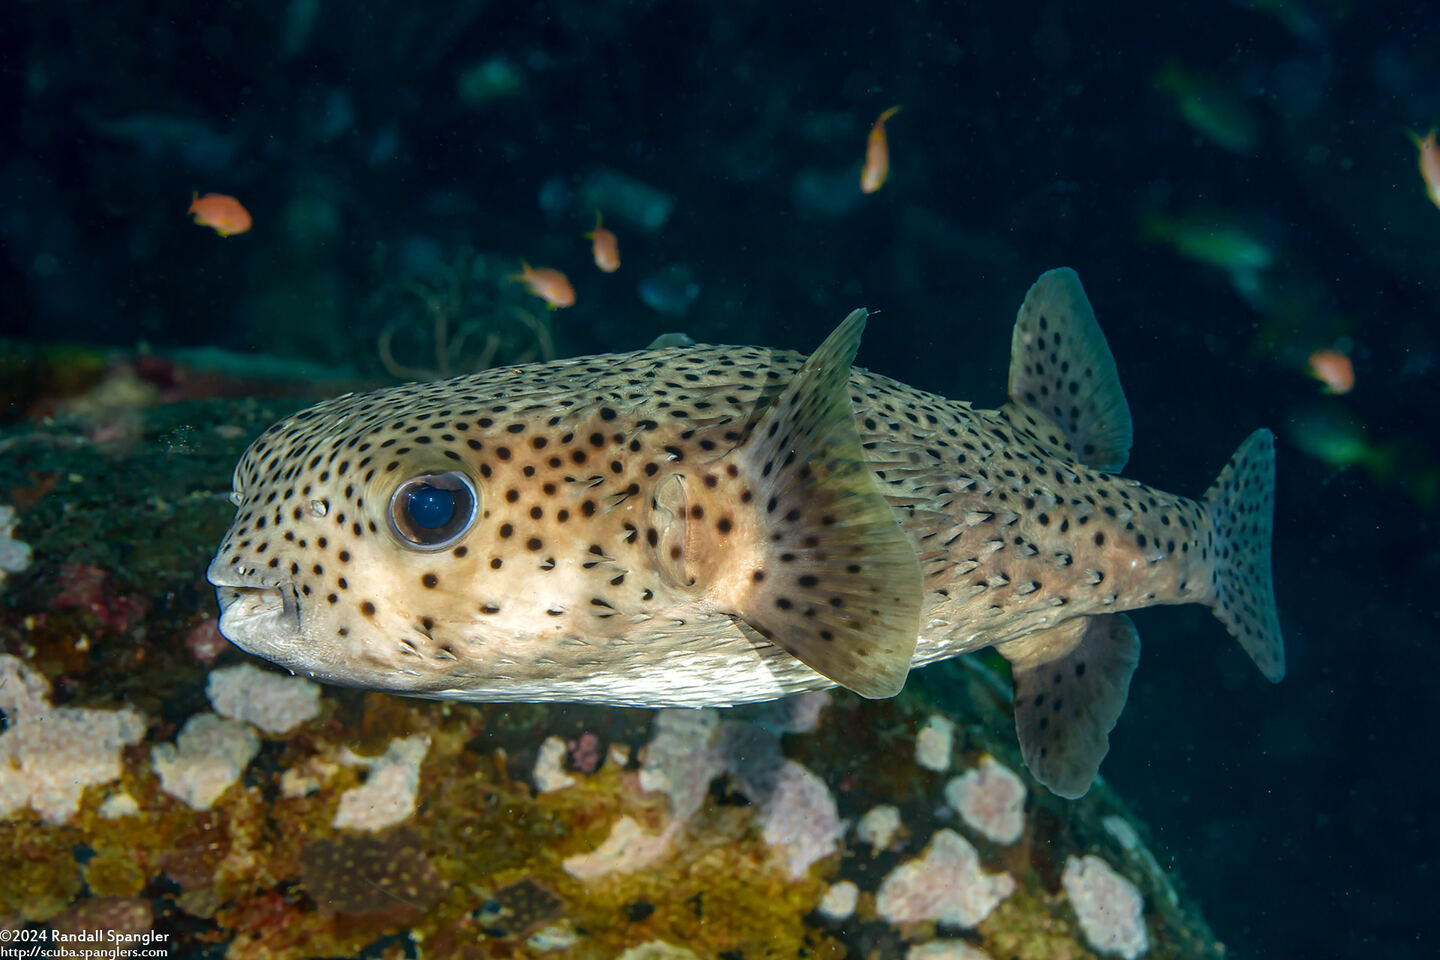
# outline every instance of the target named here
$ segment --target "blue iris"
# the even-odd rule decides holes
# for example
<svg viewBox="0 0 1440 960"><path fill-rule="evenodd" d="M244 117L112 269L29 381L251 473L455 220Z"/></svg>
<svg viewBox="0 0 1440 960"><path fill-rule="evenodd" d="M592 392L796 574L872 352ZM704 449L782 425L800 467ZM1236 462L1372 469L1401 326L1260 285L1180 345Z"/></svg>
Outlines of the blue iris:
<svg viewBox="0 0 1440 960"><path fill-rule="evenodd" d="M412 522L418 527L431 530L439 528L446 524L454 515L456 506L454 492L425 484L421 484L407 492L407 511Z"/></svg>

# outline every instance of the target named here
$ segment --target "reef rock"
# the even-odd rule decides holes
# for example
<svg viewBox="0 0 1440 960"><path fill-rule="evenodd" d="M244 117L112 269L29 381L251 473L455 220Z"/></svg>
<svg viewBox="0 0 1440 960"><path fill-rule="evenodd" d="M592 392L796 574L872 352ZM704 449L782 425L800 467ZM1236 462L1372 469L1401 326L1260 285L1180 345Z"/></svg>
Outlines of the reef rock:
<svg viewBox="0 0 1440 960"><path fill-rule="evenodd" d="M869 702L839 691L728 711L639 711L563 705L441 703L368 694L279 677L230 647L199 663L186 639L215 609L201 565L230 521L229 473L247 441L298 402L180 403L141 410L133 440L99 447L62 419L34 427L0 459L0 489L36 490L6 518L6 535L31 546L35 560L0 595L10 728L0 738L24 757L38 717L92 724L87 775L62 797L34 779L0 789L0 917L68 920L114 903L152 915L172 954L294 958L412 953L430 956L875 956L927 958L1089 955L1221 958L1198 911L1146 847L1148 833L1101 782L1079 801L1060 800L1027 778L1015 746L1007 683L973 658L918 670L900 697ZM50 557L104 575L104 603L64 605ZM122 488L89 477L132 477Z"/></svg>

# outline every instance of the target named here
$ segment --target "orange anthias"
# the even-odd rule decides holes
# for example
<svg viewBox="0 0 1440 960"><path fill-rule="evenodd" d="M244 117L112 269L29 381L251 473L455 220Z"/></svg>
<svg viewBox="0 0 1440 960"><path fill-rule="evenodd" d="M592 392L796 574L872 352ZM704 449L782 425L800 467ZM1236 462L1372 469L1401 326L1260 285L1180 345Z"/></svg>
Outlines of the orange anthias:
<svg viewBox="0 0 1440 960"><path fill-rule="evenodd" d="M620 268L620 257L618 249L618 240L615 234L602 226L602 215L598 210L595 228L584 236L592 241L592 252L595 264L602 272L613 273Z"/></svg>
<svg viewBox="0 0 1440 960"><path fill-rule="evenodd" d="M524 283L530 293L544 300L551 309L562 308L573 306L576 301L575 291L565 274L553 268L534 268L522 261L522 273L512 275L510 279Z"/></svg>
<svg viewBox="0 0 1440 960"><path fill-rule="evenodd" d="M876 192L883 186L889 175L890 161L885 122L902 108L895 106L886 110L877 118L868 136L865 162L861 172L860 185L862 192L868 194Z"/></svg>
<svg viewBox="0 0 1440 960"><path fill-rule="evenodd" d="M1345 353L1332 349L1322 349L1311 353L1308 363L1311 375L1325 384L1325 392L1336 394L1345 394L1351 391L1355 384L1355 373L1351 359Z"/></svg>
<svg viewBox="0 0 1440 960"><path fill-rule="evenodd" d="M1423 139L1411 131L1410 136L1418 151L1418 168L1425 184L1427 196L1435 206L1440 209L1440 145L1437 145L1437 129L1433 127Z"/></svg>
<svg viewBox="0 0 1440 960"><path fill-rule="evenodd" d="M192 203L187 212L193 215L195 223L212 228L222 237L247 232L252 226L252 216L235 197L211 192L201 196L197 193L193 194Z"/></svg>

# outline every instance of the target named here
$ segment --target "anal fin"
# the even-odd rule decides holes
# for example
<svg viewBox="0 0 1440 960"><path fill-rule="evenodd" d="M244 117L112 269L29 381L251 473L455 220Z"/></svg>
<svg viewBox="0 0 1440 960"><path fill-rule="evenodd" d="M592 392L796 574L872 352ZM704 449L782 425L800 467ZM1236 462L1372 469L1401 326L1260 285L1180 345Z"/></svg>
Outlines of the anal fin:
<svg viewBox="0 0 1440 960"><path fill-rule="evenodd" d="M1077 274L1068 267L1045 272L1030 289L1020 309L1013 332L1008 394L1013 403L1040 415L1061 430L1075 460L1105 472L1118 472L1128 459L1133 436L1132 421L1113 357Z"/></svg>
<svg viewBox="0 0 1440 960"><path fill-rule="evenodd" d="M1108 735L1121 715L1140 652L1139 637L1130 619L1121 613L1076 618L1049 629L996 647L1012 663L1016 728L1024 761L1034 777L1056 794L1071 799L1085 795L1108 749Z"/></svg>
<svg viewBox="0 0 1440 960"><path fill-rule="evenodd" d="M857 430L848 391L850 370L867 314L857 309L817 349L766 411L739 453L751 489L760 536L754 569L741 578L748 587L732 608L752 629L822 675L864 697L893 697L903 686L915 653L923 595L921 570L916 551L870 469Z"/></svg>

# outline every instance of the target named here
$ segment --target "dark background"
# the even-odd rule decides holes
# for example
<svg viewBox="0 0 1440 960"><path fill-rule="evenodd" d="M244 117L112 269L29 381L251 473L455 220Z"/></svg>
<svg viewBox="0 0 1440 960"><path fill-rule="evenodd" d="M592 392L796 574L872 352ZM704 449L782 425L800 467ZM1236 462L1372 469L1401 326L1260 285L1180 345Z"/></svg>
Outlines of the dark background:
<svg viewBox="0 0 1440 960"><path fill-rule="evenodd" d="M1103 773L1130 800L1235 957L1430 956L1436 846L1435 722L1440 562L1435 536L1440 212L1427 200L1406 134L1440 120L1440 44L1428 6L1275 0L1262 4L802 4L713 2L421 3L303 0L205 5L116 0L103 6L25 1L0 11L0 338L156 349L213 346L379 376L375 291L451 260L461 249L563 268L575 282L580 302L553 320L564 353L633 349L677 328L701 340L810 348L856 304L879 309L859 362L927 389L993 406L1003 395L1010 324L1025 289L1044 268L1077 268L1110 340L1134 415L1136 442L1127 476L1197 496L1250 429L1268 424L1281 436L1275 567L1291 672L1277 688L1265 683L1203 609L1151 610L1136 616L1146 650ZM583 184L596 170L614 170L672 196L675 212L653 233L616 220L626 266L610 277L589 266ZM1237 223L1274 254L1259 298L1229 274L1146 234L1146 216L1196 213ZM1229 95L1256 124L1252 144L1232 153L1191 125L1155 77L1171 61ZM184 216L192 189L238 195L256 217L251 233L222 240ZM853 188L870 121L892 103L893 179L866 198ZM691 272L700 294L686 316L659 315L636 292L643 280L678 264ZM1359 387L1345 398L1323 397L1303 369L1310 350L1340 345L1355 357ZM490 98L461 95L463 76L489 62ZM1335 454L1338 437L1369 453Z"/></svg>

